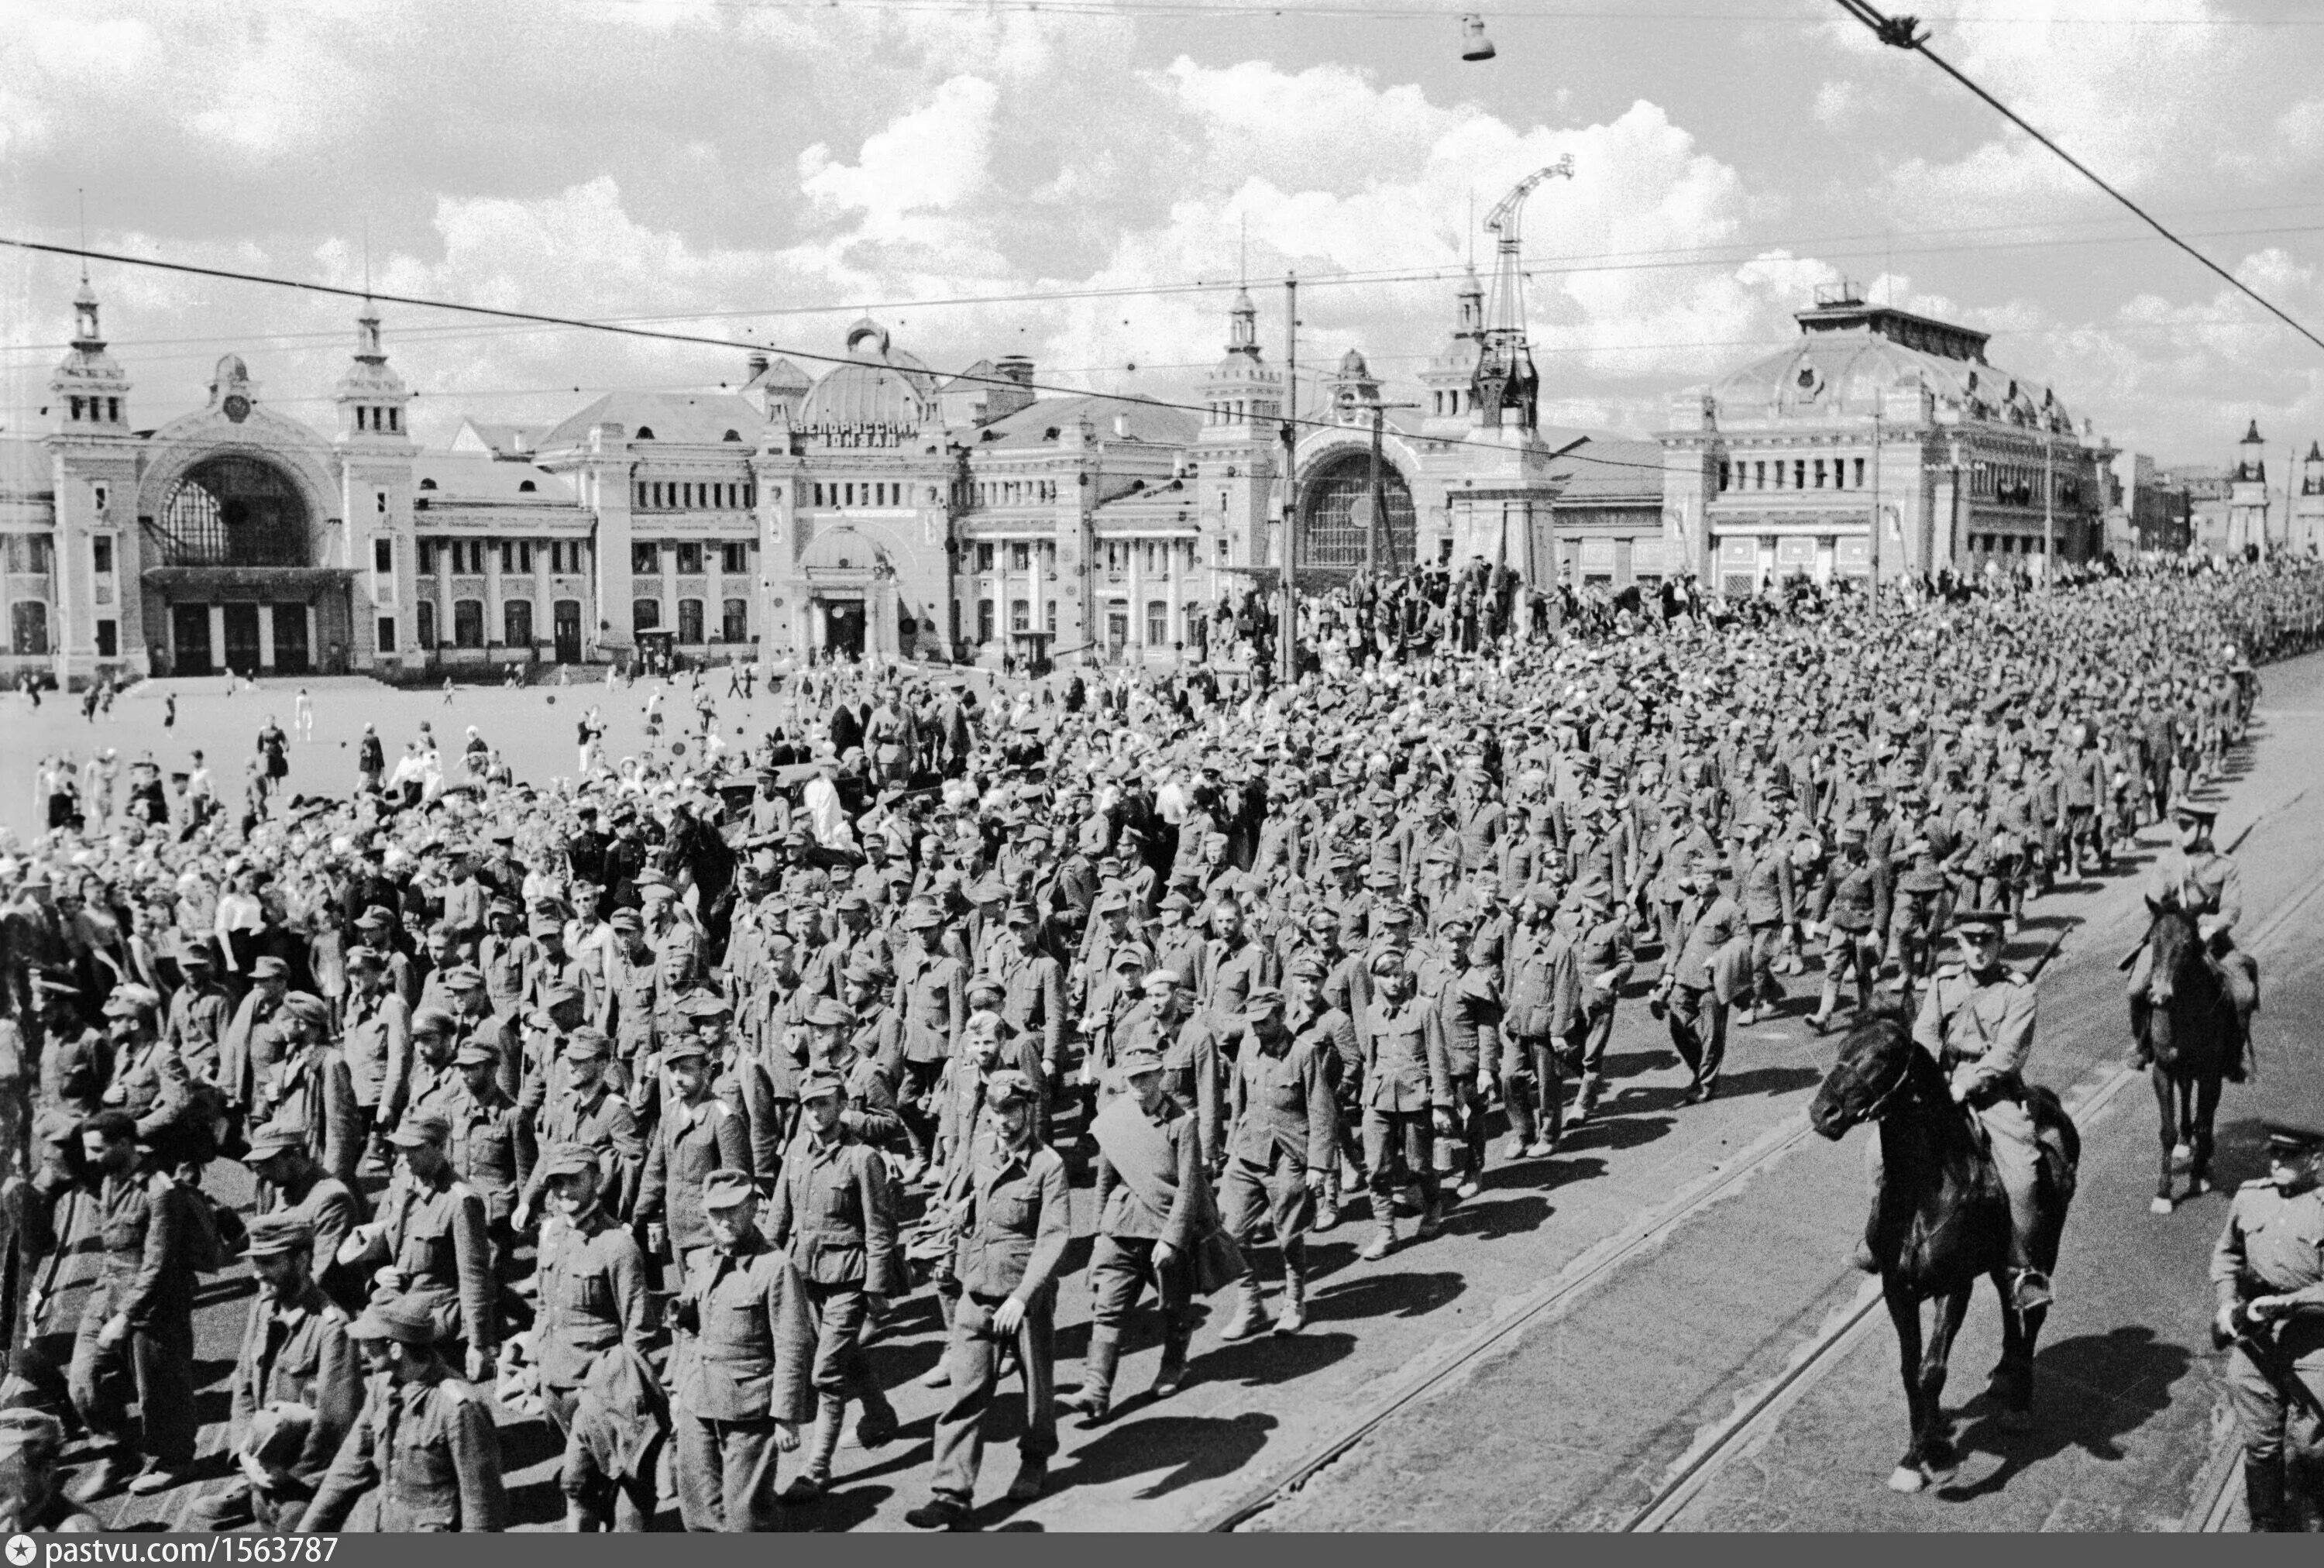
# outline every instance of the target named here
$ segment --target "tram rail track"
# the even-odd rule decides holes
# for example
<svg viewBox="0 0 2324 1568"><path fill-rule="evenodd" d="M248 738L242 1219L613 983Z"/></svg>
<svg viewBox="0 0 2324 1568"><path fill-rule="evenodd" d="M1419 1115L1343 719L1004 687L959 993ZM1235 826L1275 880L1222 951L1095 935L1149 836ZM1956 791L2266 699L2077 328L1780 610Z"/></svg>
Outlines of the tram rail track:
<svg viewBox="0 0 2324 1568"><path fill-rule="evenodd" d="M1196 1526L1201 1532L1232 1533L1295 1497L1306 1484L1403 1412L1464 1377L1501 1345L1574 1305L1630 1261L1651 1252L1695 1218L1737 1192L1815 1136L1803 1111L1769 1130L1737 1158L1667 1205L1581 1255L1536 1296L1416 1368L1323 1441ZM1621 1528L1630 1533L1665 1529L1738 1455L1748 1451L1882 1323L1878 1282L1868 1280L1849 1306L1803 1345L1784 1370L1699 1440ZM2324 871L2304 882L2252 935L2247 945L2255 952L2273 942L2324 889ZM2125 1065L2090 1084L2066 1106L2079 1123L2092 1120L2142 1073ZM2061 927L2031 967L2037 977L2057 957L2074 926ZM2259 825L2309 793L2305 789L2256 816L2229 845L2237 848ZM2206 1504L2205 1518L2218 1508L2217 1502Z"/></svg>

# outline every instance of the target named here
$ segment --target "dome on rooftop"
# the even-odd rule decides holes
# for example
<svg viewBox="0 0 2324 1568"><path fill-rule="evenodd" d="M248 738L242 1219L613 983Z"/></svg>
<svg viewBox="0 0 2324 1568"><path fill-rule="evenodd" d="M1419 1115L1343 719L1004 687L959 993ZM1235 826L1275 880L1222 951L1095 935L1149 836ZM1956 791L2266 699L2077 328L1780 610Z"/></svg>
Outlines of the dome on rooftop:
<svg viewBox="0 0 2324 1568"><path fill-rule="evenodd" d="M795 423L808 430L872 427L893 429L916 429L933 407L936 379L926 364L908 351L893 348L888 330L868 317L856 321L844 339L848 360L825 374L807 393Z"/></svg>

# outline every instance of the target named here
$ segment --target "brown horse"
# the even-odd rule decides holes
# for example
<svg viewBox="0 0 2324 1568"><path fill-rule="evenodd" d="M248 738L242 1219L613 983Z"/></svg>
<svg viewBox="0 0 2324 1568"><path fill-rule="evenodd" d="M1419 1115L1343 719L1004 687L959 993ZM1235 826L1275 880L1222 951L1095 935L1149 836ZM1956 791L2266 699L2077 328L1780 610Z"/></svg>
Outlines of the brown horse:
<svg viewBox="0 0 2324 1568"><path fill-rule="evenodd" d="M2158 1107L2162 1155L2157 1193L2150 1207L2156 1213L2170 1213L2174 1207L2175 1167L2180 1158L2187 1161L2190 1197L2209 1192L2214 1122L2223 1082L2242 1049L2242 1029L2224 981L2207 955L2193 917L2172 904L2156 907L2147 942L2151 973L2144 1000L2144 1042L2152 1055L2150 1077Z"/></svg>
<svg viewBox="0 0 2324 1568"><path fill-rule="evenodd" d="M1860 1024L1849 1034L1808 1114L1816 1131L1835 1141L1858 1123L1877 1123L1882 1149L1883 1176L1867 1233L1898 1339L1911 1439L1887 1484L1901 1491L1917 1491L1955 1467L1955 1451L1941 1402L1950 1354L1978 1278L1990 1278L2004 1309L2004 1348L1989 1386L2007 1425L2027 1420L2034 1387L2034 1350L2048 1309L2015 1310L2009 1285L2009 1208L1974 1115L1951 1100L1942 1070L1896 1017L1882 1015ZM2053 1269L2079 1158L2079 1135L2052 1091L2030 1085L2024 1094L2045 1150L2042 1222L2034 1248L2035 1264L2046 1274ZM1922 1305L1932 1299L1939 1307L1924 1336Z"/></svg>

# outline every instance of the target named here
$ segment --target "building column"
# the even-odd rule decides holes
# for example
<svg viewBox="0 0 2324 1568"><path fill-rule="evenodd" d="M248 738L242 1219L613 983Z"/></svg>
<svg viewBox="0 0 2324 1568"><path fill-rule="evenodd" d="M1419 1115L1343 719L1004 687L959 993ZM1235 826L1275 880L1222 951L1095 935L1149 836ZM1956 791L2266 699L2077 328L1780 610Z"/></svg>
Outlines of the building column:
<svg viewBox="0 0 2324 1568"><path fill-rule="evenodd" d="M274 669L276 650L274 647L272 602L261 601L257 607L257 623L259 644L259 669L263 672L271 672Z"/></svg>
<svg viewBox="0 0 2324 1568"><path fill-rule="evenodd" d="M1145 614L1142 562L1144 541L1134 539L1125 541L1129 553L1128 586L1129 609L1126 646L1135 656L1135 661L1142 667L1146 657Z"/></svg>

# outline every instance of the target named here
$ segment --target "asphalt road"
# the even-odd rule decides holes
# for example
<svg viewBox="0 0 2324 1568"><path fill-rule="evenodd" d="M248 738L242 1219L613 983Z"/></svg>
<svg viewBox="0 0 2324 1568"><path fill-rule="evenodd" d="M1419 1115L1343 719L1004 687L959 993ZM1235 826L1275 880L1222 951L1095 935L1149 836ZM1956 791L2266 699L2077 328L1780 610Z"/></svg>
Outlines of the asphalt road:
<svg viewBox="0 0 2324 1568"><path fill-rule="evenodd" d="M1443 1238L1362 1263L1363 1211L1314 1248L1311 1326L1296 1338L1222 1344L1222 1296L1194 1339L1194 1382L1164 1405L1143 1399L1159 1358L1150 1315L1124 1360L1116 1419L1093 1432L1066 1422L1047 1498L1021 1507L1000 1498L1013 1470L1014 1413L996 1414L977 1522L985 1528L1167 1530L1197 1526L1244 1499L1433 1368L1462 1366L1453 1381L1414 1400L1248 1528L1603 1528L1626 1523L1699 1439L1778 1373L1861 1286L1844 1263L1863 1214L1862 1133L1836 1147L1794 1134L1833 1050L1797 1021L1813 997L1800 994L1779 1020L1736 1034L1720 1100L1683 1107L1684 1075L1640 1002L1625 1003L1610 1057L1621 1082L1607 1119L1576 1133L1553 1159L1492 1166L1483 1194L1461 1206ZM2037 1431L2005 1448L1973 1407L1963 1427L1971 1456L1949 1491L1898 1499L1879 1485L1903 1443L1902 1404L1886 1324L1786 1415L1757 1454L1720 1472L1676 1523L1720 1527L2107 1527L2176 1521L2206 1457L2216 1370L2203 1341L2202 1268L2225 1199L2201 1200L2163 1220L2146 1214L2155 1157L2152 1104L2135 1084L2088 1126L2083 1181L2042 1357ZM2011 955L2023 963L2060 946L2043 980L2043 1023L2034 1076L2061 1088L2103 1081L2124 1050L2116 957L2138 932L2137 857L2136 863L2043 900ZM2240 853L2254 925L2324 870L2324 797L2293 798L2324 770L2324 658L2271 669L2256 766L2233 785L2224 835L2274 807ZM790 1512L795 1529L893 1528L925 1494L936 1396L914 1380L941 1353L932 1302L907 1301L873 1358L906 1425L902 1440L874 1453L842 1449L832 1497ZM2324 910L2321 899L2270 947L2262 1083L2233 1092L2222 1113L2225 1176L2251 1169L2251 1120L2269 1097L2317 1097L2296 1033L2314 981L2289 967ZM464 693L449 715L399 693L378 711L404 730L417 714L532 733L543 759L569 757L565 706L533 708L542 693ZM199 1322L206 1446L224 1448L224 1379L247 1304L246 1284L229 1275ZM545 1528L558 1511L550 1445L538 1423L504 1425L508 1479L524 1525ZM1956 1354L1955 1406L1970 1400L1992 1359L1993 1306L1981 1300ZM1059 1382L1072 1382L1088 1332L1085 1277L1074 1272L1060 1296ZM1655 1246L1607 1268L1612 1251L1714 1185L1723 1195ZM1471 1345L1585 1277L1588 1285L1463 1366ZM148 1527L174 1516L184 1491L102 1510ZM258 706L216 696L222 728ZM113 727L125 735L157 724L150 708ZM1735 1183L1733 1174L1775 1144L1782 1155ZM360 722L326 704L325 723ZM230 1167L212 1185L236 1194Z"/></svg>
<svg viewBox="0 0 2324 1568"><path fill-rule="evenodd" d="M2225 1213L2224 1193L2182 1204L2167 1218L2148 1213L2160 1154L2153 1096L2136 1079L2085 1121L2081 1185L2057 1276L2060 1300L2043 1337L2033 1430L2004 1434L1981 1398L1985 1374L1998 1355L1998 1310L1982 1292L1954 1354L1950 1397L1966 1460L1946 1487L1907 1498L1883 1485L1906 1439L1894 1335L1877 1307L1871 1329L1771 1425L1723 1465L1669 1526L1709 1529L2175 1529L2188 1511L2221 1418L2218 1358L2208 1347L2208 1255ZM1566 1313L1522 1335L1439 1396L1410 1407L1252 1526L1285 1529L1620 1528L1652 1500L1701 1443L1755 1401L1857 1300L1865 1282L1845 1264L1866 1212L1862 1130L1835 1147L1812 1138ZM2265 945L2260 1079L2228 1092L2218 1120L2223 1184L2258 1174L2256 1118L2276 1106L2317 1107L2324 1073L2306 1040L2324 998L2311 947L2324 898L2304 902L2324 871L2324 659L2271 669L2255 763L2232 787L2223 837L2264 816L2240 850L2249 928L2295 908ZM2075 1099L2112 1077L2126 1044L2116 959L2142 929L2134 879L2118 875L2102 891L2044 906L2011 955L2021 962L2052 936L2063 942L2041 981L2043 1023L2031 1076Z"/></svg>

